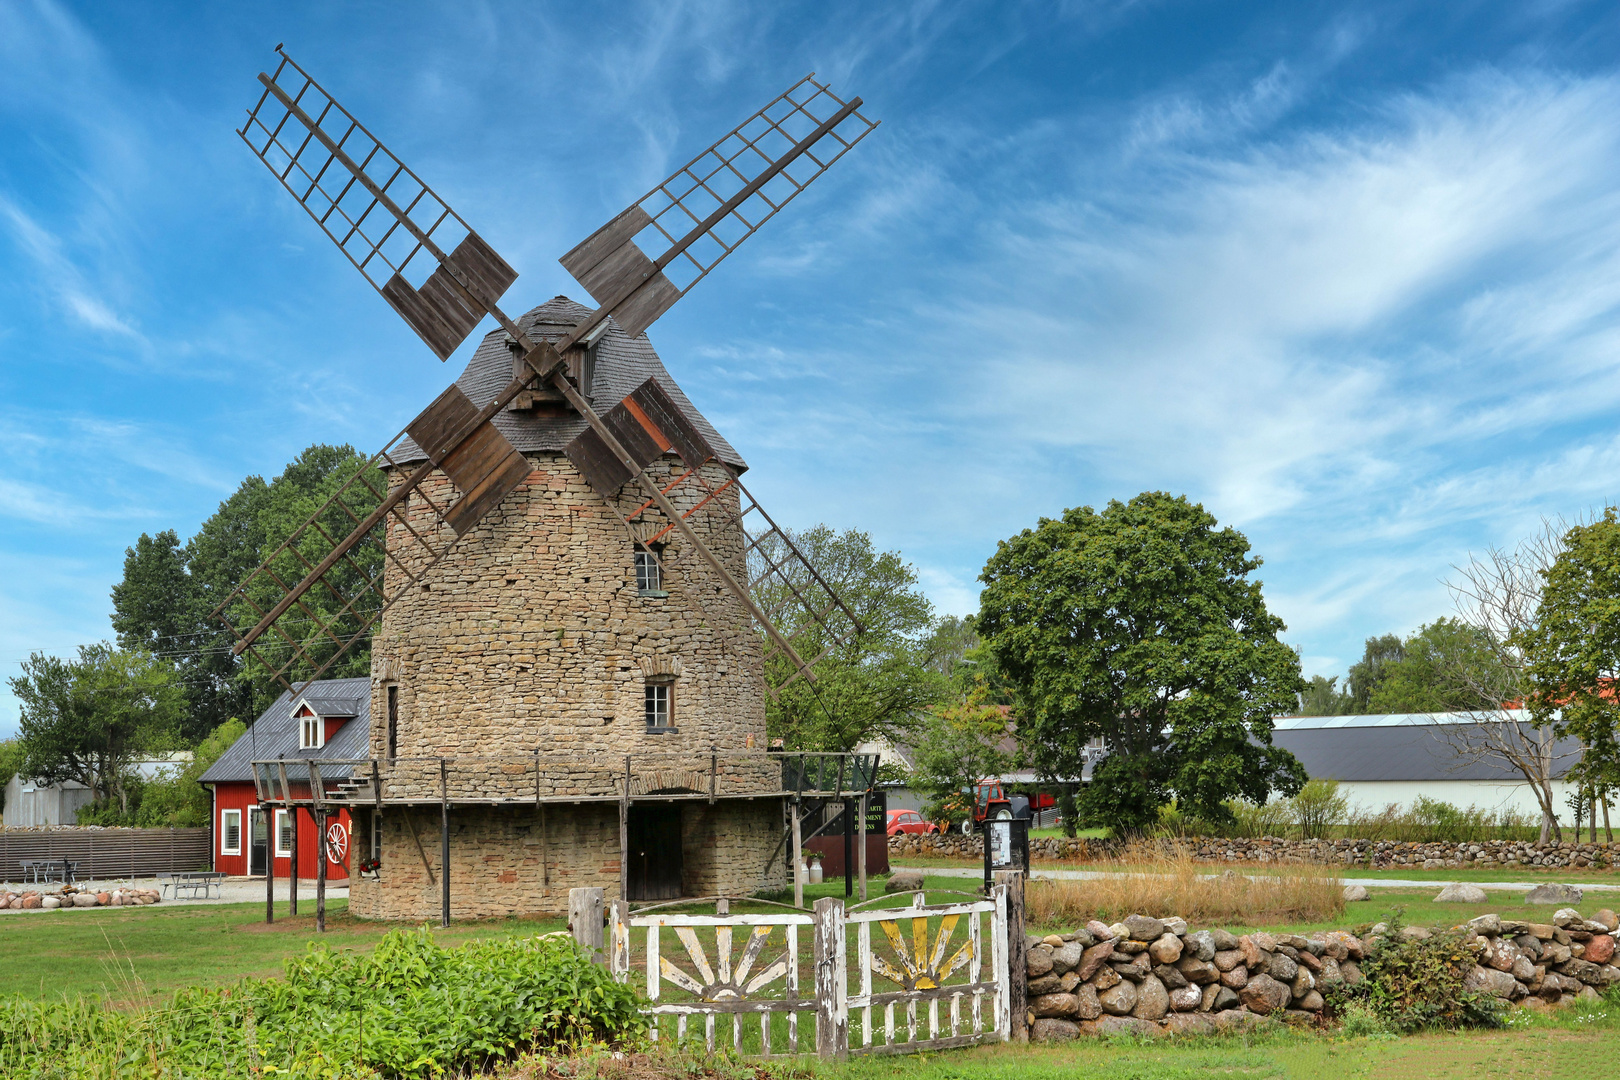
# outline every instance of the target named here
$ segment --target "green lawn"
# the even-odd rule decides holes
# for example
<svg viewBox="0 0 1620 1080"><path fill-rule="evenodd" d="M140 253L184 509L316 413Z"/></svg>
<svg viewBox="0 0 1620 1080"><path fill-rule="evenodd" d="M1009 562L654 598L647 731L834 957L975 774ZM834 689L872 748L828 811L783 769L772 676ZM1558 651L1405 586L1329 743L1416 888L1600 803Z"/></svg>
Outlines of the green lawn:
<svg viewBox="0 0 1620 1080"><path fill-rule="evenodd" d="M367 949L394 926L349 918L346 899L329 902L326 935L315 934L311 902L300 905L306 914L287 919L285 903L276 903L277 923L266 925L262 903L187 906L181 904L66 912L22 913L0 917L0 989L31 996L54 997L59 994L98 993L117 1003L136 1001L150 995L165 996L181 986L230 983L243 976L279 975L283 959L303 952L310 941L324 940L335 949ZM490 920L455 924L437 933L447 944L484 936L546 932L562 928L564 921Z"/></svg>
<svg viewBox="0 0 1620 1080"><path fill-rule="evenodd" d="M385 933L402 925L350 919L346 900L329 901L325 937L314 932L313 902L305 899L300 917L287 918L285 902L276 903L277 922L264 924L262 903L211 905L170 904L64 912L30 912L0 916L0 991L45 997L61 994L99 993L113 1002L127 1002L168 994L181 986L230 983L241 977L279 975L284 958L302 953L310 941L323 940L335 949L368 949ZM559 919L497 919L455 922L447 929L434 929L438 939L450 945L478 937L541 933L562 929L566 921ZM806 906L823 896L843 897L843 879L833 879L806 888ZM954 878L928 878L927 889L973 892L978 882ZM869 897L883 896L884 878L869 879ZM768 909L762 905L737 905L734 912Z"/></svg>
<svg viewBox="0 0 1620 1080"><path fill-rule="evenodd" d="M1361 1080L1467 1080L1510 1076L1518 1080L1567 1080L1611 1074L1619 1022L1611 1005L1591 1010L1570 1009L1556 1019L1527 1019L1520 1030L1432 1034L1395 1039L1346 1039L1310 1033L1150 1042L1129 1039L1085 1040L1059 1045L999 1046L900 1058L864 1058L836 1067L816 1067L816 1076L836 1080L1034 1080L1201 1080L1213 1076L1260 1080Z"/></svg>

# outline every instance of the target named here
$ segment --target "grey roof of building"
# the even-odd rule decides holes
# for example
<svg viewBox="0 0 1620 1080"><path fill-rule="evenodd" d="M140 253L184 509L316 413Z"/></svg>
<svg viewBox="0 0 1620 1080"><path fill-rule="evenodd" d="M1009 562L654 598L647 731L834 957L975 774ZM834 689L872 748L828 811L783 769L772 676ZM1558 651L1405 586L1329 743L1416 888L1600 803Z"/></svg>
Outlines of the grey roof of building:
<svg viewBox="0 0 1620 1080"><path fill-rule="evenodd" d="M202 783L253 781L251 762L256 760L348 758L363 758L369 756L370 677L316 681L297 699L284 691L239 739L198 779ZM298 701L307 701L320 716L353 716L319 749L300 750L299 725L292 717ZM338 778L348 775L348 770L321 768L322 775Z"/></svg>
<svg viewBox="0 0 1620 1080"><path fill-rule="evenodd" d="M1471 731L1499 721L1464 719L1465 714L1404 714L1404 723L1382 723L1389 717L1284 718L1273 733L1274 743L1294 753L1310 776L1350 782L1387 781L1472 781L1494 783L1522 783L1522 775L1500 760L1460 756L1450 740L1467 739ZM1561 776L1578 760L1579 740L1563 739L1553 744L1554 776ZM1286 723L1302 719L1359 720L1366 722L1313 726Z"/></svg>
<svg viewBox="0 0 1620 1080"><path fill-rule="evenodd" d="M667 371L644 333L631 339L610 319L609 328L599 341L590 400L599 413L606 412L649 378L655 379L709 443L717 457L741 471L748 467L741 457L694 406ZM565 417L540 417L507 409L494 416L495 427L521 452L559 452L587 427L584 419L572 413ZM481 408L496 397L512 378L512 356L504 330L497 329L484 337L456 383L475 406ZM593 310L560 295L521 316L516 323L530 337L556 341ZM422 461L423 453L407 437L391 454L398 463Z"/></svg>

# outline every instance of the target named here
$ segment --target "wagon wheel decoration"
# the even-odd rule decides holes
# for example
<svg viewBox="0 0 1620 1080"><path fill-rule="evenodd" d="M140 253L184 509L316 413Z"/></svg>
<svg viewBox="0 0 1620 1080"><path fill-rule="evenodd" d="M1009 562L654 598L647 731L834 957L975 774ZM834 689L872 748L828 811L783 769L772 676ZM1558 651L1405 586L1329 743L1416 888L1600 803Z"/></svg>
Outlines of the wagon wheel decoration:
<svg viewBox="0 0 1620 1080"><path fill-rule="evenodd" d="M947 962L946 953L960 915L942 916L937 934L930 944L927 917L911 918L912 929L911 942L907 943L898 926L898 919L878 923L894 949L899 968L874 952L870 961L872 971L908 990L938 989L954 973L969 963L974 953L974 942L970 939L963 943Z"/></svg>
<svg viewBox="0 0 1620 1080"><path fill-rule="evenodd" d="M341 822L334 822L328 826L326 837L329 853L329 858L331 862L342 864L346 858L348 843L348 836L347 831Z"/></svg>
<svg viewBox="0 0 1620 1080"><path fill-rule="evenodd" d="M773 931L773 926L755 926L734 969L732 965L732 926L717 926L716 931L716 962L712 967L702 944L693 929L686 927L673 928L686 951L697 977L678 967L666 956L659 956L659 970L663 978L693 994L703 1001L734 1000L744 999L787 974L789 967L787 951L749 978Z"/></svg>

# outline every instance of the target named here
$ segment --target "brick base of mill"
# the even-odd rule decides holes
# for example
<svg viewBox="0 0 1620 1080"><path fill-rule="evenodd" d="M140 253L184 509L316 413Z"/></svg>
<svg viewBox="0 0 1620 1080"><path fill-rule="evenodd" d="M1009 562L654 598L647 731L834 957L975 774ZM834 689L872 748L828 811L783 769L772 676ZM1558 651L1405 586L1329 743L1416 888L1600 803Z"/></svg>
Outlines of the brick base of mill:
<svg viewBox="0 0 1620 1080"><path fill-rule="evenodd" d="M450 853L451 917L460 919L529 914L566 914L570 888L599 887L609 901L620 897L619 807L611 803L452 807L450 814ZM743 895L787 885L787 859L781 848L784 808L780 798L646 803L679 807L681 840L681 893L687 896ZM356 875L350 879L349 911L358 918L388 920L435 920L440 914L442 880L440 810L435 806L400 807L385 807L378 820L381 865L376 876ZM356 852L367 850L357 829Z"/></svg>

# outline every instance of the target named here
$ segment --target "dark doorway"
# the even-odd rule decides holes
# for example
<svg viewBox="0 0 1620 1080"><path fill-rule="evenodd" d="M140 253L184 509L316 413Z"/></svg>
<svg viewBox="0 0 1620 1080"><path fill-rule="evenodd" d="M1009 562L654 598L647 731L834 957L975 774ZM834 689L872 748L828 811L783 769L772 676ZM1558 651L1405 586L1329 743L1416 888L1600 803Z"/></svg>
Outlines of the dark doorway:
<svg viewBox="0 0 1620 1080"><path fill-rule="evenodd" d="M678 806L632 806L629 811L628 824L629 861L627 867L628 900L662 900L679 898L682 894L681 814Z"/></svg>
<svg viewBox="0 0 1620 1080"><path fill-rule="evenodd" d="M265 874L268 850L268 831L266 814L256 806L248 809L249 819L249 875Z"/></svg>

